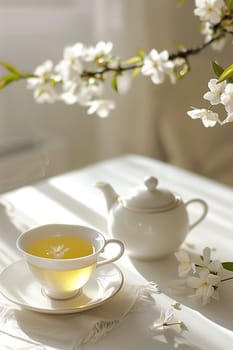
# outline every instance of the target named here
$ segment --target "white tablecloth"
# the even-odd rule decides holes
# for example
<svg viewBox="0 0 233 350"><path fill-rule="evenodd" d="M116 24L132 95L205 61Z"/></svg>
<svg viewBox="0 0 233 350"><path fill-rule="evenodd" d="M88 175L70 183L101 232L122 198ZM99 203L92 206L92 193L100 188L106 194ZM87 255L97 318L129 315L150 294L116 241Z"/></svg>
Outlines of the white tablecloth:
<svg viewBox="0 0 233 350"><path fill-rule="evenodd" d="M120 193L142 184L144 176L153 175L159 179L159 185L179 193L185 201L197 197L204 199L209 204L209 211L206 219L189 233L183 245L186 250L200 254L205 246L212 248L214 258L223 261L233 261L233 190L210 180L152 159L134 155L128 155L108 160L88 167L46 180L33 186L27 186L1 196L0 221L0 233L1 237L0 254L0 266L1 270L21 257L15 247L15 241L19 233L32 226L50 223L65 223L82 224L92 226L100 230L107 236L106 213L106 208L103 196L93 185L98 181L105 181L111 183L116 190ZM102 339L97 344L87 343L84 349L89 350L95 349L108 350L128 349L141 350L169 350L173 349L186 350L233 350L233 281L226 282L220 286L220 300L212 302L205 307L194 304L188 297L179 297L172 295L169 289L170 281L177 278L177 262L174 256L170 256L161 260L152 262L145 262L129 259L126 253L118 263L128 282L140 285L149 281L153 281L159 285L162 293L155 296L156 306L146 309L142 312L130 313L119 326ZM175 310L176 316L184 322L187 328L181 333L172 329L160 334L153 334L148 330L154 319L158 317L160 310L168 308L177 299L181 304L181 310ZM43 343L43 334L38 334L38 339L31 337L32 345L40 339L39 349L66 349L66 345L58 342ZM69 316L56 316L64 317L65 327L69 327ZM190 209L191 221L196 215L195 208ZM76 317L82 317L82 313L72 316L72 320ZM1 297L0 301L4 303L5 298ZM9 350L15 348L9 345Z"/></svg>

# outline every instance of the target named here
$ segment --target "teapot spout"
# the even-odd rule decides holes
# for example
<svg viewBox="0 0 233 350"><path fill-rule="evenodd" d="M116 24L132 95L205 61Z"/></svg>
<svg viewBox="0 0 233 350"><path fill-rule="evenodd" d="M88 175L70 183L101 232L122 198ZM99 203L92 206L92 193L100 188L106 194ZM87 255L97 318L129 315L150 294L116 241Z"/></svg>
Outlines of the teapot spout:
<svg viewBox="0 0 233 350"><path fill-rule="evenodd" d="M118 195L110 184L103 182L98 182L94 185L103 193L106 203L107 208L108 212L110 210L117 199L118 197Z"/></svg>

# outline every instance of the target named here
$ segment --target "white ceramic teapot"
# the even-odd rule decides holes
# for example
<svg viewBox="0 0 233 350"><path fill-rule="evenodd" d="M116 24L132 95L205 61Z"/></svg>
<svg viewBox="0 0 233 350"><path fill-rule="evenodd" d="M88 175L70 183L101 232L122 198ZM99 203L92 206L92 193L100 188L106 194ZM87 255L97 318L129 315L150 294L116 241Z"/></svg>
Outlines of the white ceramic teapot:
<svg viewBox="0 0 233 350"><path fill-rule="evenodd" d="M157 188L158 180L153 177L147 177L144 181L144 185L134 190L123 196L119 196L115 191L111 185L103 182L96 183L96 187L100 189L104 195L108 210L108 226L109 232L113 237L122 240L130 257L145 260L150 260L160 258L176 251L184 240L188 232L204 219L208 211L207 203L203 200L198 198L192 199L184 203L182 197L167 190ZM187 210L187 206L197 201L202 207L202 213L196 221L190 224Z"/></svg>

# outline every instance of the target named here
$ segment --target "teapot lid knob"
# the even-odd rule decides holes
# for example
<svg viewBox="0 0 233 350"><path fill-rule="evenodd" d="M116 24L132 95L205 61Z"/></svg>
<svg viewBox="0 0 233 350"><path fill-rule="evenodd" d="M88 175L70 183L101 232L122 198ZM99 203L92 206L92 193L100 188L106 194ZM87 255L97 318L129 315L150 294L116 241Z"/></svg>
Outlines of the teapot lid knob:
<svg viewBox="0 0 233 350"><path fill-rule="evenodd" d="M158 184L158 179L154 177L146 177L144 181L145 186L146 186L149 191L154 191L156 188Z"/></svg>
<svg viewBox="0 0 233 350"><path fill-rule="evenodd" d="M135 212L142 213L154 213L166 211L174 208L181 203L181 198L168 190L164 189L158 189L158 181L157 177L149 176L144 179L143 187L136 188L124 196L118 197L118 201L126 208Z"/></svg>

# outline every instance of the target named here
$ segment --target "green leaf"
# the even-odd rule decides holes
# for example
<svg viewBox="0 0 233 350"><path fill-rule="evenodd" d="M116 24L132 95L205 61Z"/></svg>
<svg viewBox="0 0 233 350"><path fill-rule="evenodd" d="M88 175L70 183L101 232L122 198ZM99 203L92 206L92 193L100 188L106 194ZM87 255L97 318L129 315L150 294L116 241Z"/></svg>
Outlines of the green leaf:
<svg viewBox="0 0 233 350"><path fill-rule="evenodd" d="M124 64L131 64L138 63L142 61L141 57L137 56L133 57L132 57L128 59L125 61L124 60Z"/></svg>
<svg viewBox="0 0 233 350"><path fill-rule="evenodd" d="M185 64L178 74L176 76L177 79L180 80L184 78L190 71L190 66L187 64Z"/></svg>
<svg viewBox="0 0 233 350"><path fill-rule="evenodd" d="M183 43L179 42L177 42L177 46L180 51L185 51L186 49L185 45Z"/></svg>
<svg viewBox="0 0 233 350"><path fill-rule="evenodd" d="M132 72L131 76L133 77L131 78L135 78L141 71L141 67L136 67Z"/></svg>
<svg viewBox="0 0 233 350"><path fill-rule="evenodd" d="M138 56L142 59L140 60L144 60L146 54L144 50L140 49L138 49Z"/></svg>
<svg viewBox="0 0 233 350"><path fill-rule="evenodd" d="M233 8L233 0L226 0L225 3L226 1L226 5L229 10L232 10Z"/></svg>
<svg viewBox="0 0 233 350"><path fill-rule="evenodd" d="M233 271L233 262L223 262L222 265L224 269L231 271Z"/></svg>
<svg viewBox="0 0 233 350"><path fill-rule="evenodd" d="M19 80L19 76L14 74L10 74L5 76L4 76L0 78L0 89L3 89L4 88L11 83L17 80Z"/></svg>
<svg viewBox="0 0 233 350"><path fill-rule="evenodd" d="M225 80L230 79L233 75L233 64L232 64L223 71L218 80L219 83Z"/></svg>
<svg viewBox="0 0 233 350"><path fill-rule="evenodd" d="M220 77L224 70L222 67L218 65L215 61L211 61L212 68L215 74L218 78Z"/></svg>
<svg viewBox="0 0 233 350"><path fill-rule="evenodd" d="M177 0L177 6L179 7L183 5L185 0Z"/></svg>
<svg viewBox="0 0 233 350"><path fill-rule="evenodd" d="M113 89L118 93L118 89L117 78L117 74L115 74L112 78L112 83L111 81Z"/></svg>
<svg viewBox="0 0 233 350"><path fill-rule="evenodd" d="M8 63L1 61L0 60L0 65L7 69L8 71L13 73L17 75L18 75L20 74L18 70L13 66Z"/></svg>

